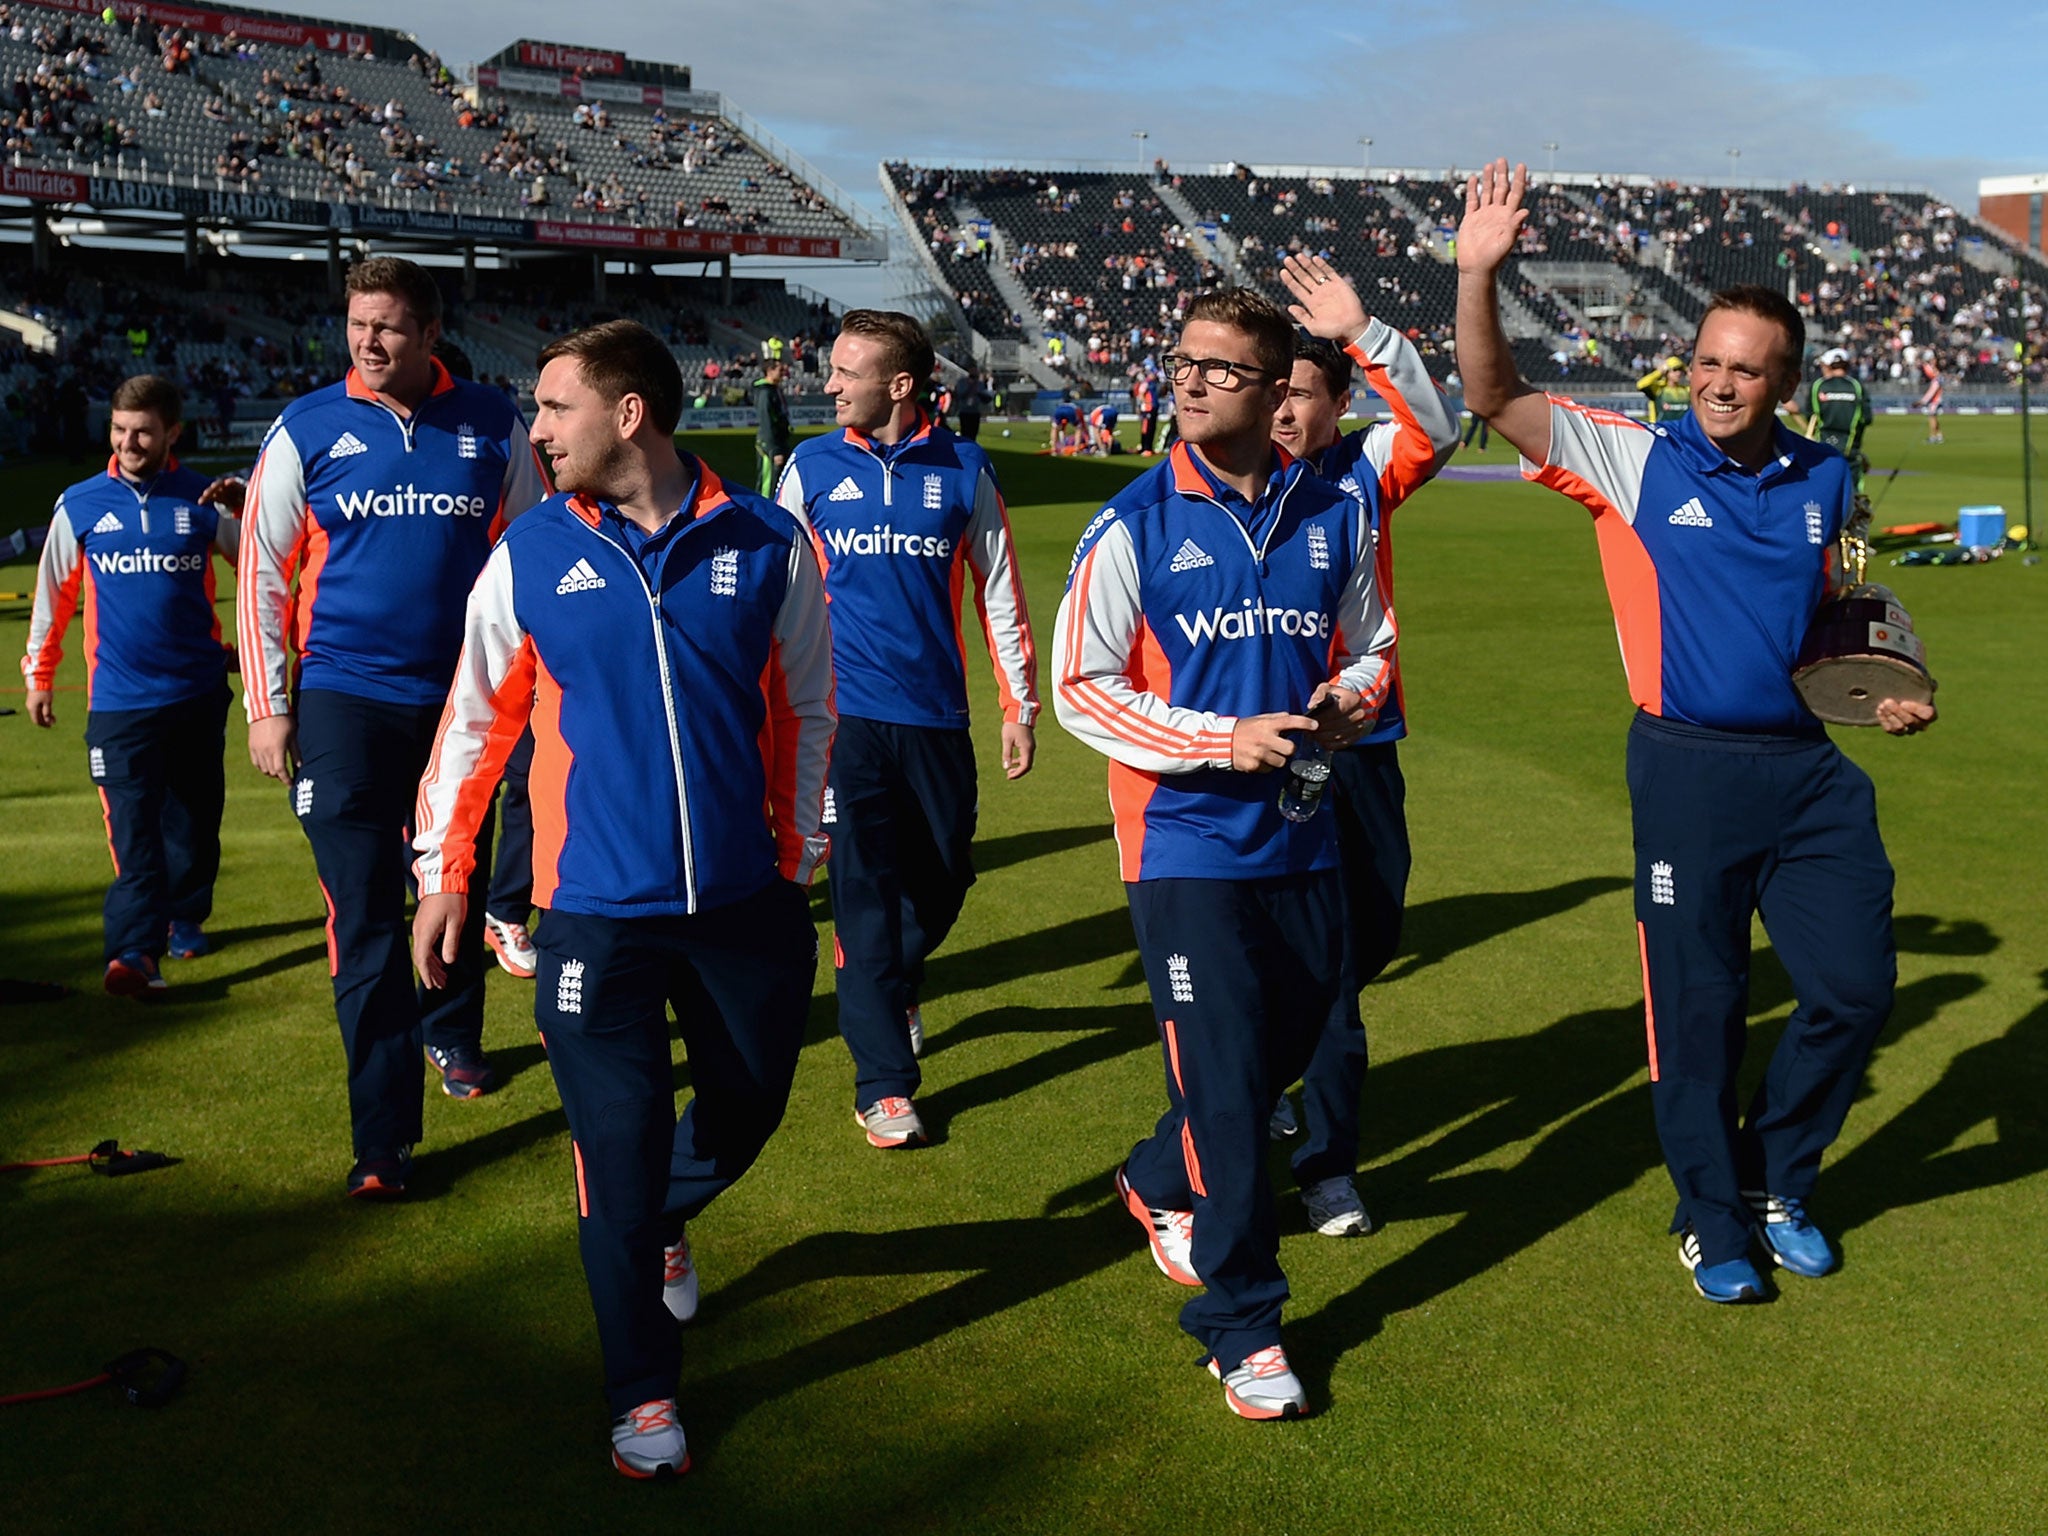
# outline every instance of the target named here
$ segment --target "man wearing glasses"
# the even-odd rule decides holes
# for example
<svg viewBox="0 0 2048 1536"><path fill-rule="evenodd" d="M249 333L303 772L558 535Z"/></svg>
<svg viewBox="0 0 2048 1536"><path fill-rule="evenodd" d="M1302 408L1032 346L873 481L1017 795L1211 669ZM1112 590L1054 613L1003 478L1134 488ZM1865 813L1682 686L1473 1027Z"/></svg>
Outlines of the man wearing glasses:
<svg viewBox="0 0 2048 1536"><path fill-rule="evenodd" d="M1286 1283L1279 1266L1274 1196L1264 1168L1267 1118L1280 1089L1304 1069L1342 984L1344 902L1333 816L1279 808L1284 768L1304 745L1347 747L1370 725L1390 686L1394 626L1375 589L1370 524L1360 503L1271 441L1273 420L1287 392L1296 340L1286 314L1250 290L1224 289L1196 298L1165 372L1174 389L1182 440L1092 521L1081 539L1057 622L1057 715L1069 731L1110 758L1109 783L1123 878L1166 1055L1168 1110L1115 1176L1118 1196L1146 1231L1156 1264L1174 1281L1207 1290L1182 1308L1181 1326L1204 1344L1231 1411L1256 1420L1300 1417L1308 1404L1279 1340Z"/></svg>

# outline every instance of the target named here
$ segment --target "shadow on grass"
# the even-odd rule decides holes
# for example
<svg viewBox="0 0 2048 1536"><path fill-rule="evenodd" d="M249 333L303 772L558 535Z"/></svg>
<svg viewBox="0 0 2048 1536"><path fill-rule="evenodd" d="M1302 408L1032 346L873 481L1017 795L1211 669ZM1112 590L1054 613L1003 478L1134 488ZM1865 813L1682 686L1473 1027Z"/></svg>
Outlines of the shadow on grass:
<svg viewBox="0 0 2048 1536"><path fill-rule="evenodd" d="M689 1431L692 1446L716 1444L739 1419L763 1402L792 1395L831 1377L876 1366L1142 1253L1124 1213L1105 1199L1094 1199L1076 1214L944 1224L872 1233L837 1231L813 1233L783 1248L706 1300L719 1318L814 1282L838 1282L849 1276L966 1275L941 1289L811 1339L771 1360L747 1362L717 1374L684 1381L693 1408ZM1106 1169L1075 1186L1083 1199L1108 1196L1111 1173Z"/></svg>
<svg viewBox="0 0 2048 1536"><path fill-rule="evenodd" d="M1006 1033L1088 1032L995 1069L919 1097L920 1112L929 1125L943 1126L972 1110L1021 1095L1066 1076L1135 1051L1157 1049L1158 1036L1149 1004L1137 1003L1085 1009L1038 1009L1011 1006L976 1014L945 1034L948 1044Z"/></svg>
<svg viewBox="0 0 2048 1536"><path fill-rule="evenodd" d="M1950 1061L1941 1079L1827 1170L1825 1224L1832 1231L1851 1231L1889 1210L2006 1183L2048 1170L2048 1124L2041 1111L2048 1092L2048 1001L2043 1001L2013 1024L2003 1035L1963 1050ZM1989 1125L1992 1138L1957 1148L1963 1137ZM2048 988L2048 970L2039 979Z"/></svg>
<svg viewBox="0 0 2048 1536"><path fill-rule="evenodd" d="M1376 985L1399 980L1468 948L1475 947L1522 927L1554 917L1603 895L1630 888L1631 879L1619 876L1589 876L1537 890L1465 894L1439 898L1410 907L1403 917L1401 947L1397 960L1382 974Z"/></svg>
<svg viewBox="0 0 2048 1536"><path fill-rule="evenodd" d="M207 930L212 952L261 940L307 932L320 932L324 926L323 919L317 915L311 915L300 919Z"/></svg>
<svg viewBox="0 0 2048 1536"><path fill-rule="evenodd" d="M1328 1399L1330 1367L1343 1354L1377 1335L1387 1315L1415 1308L1496 1266L1624 1190L1661 1161L1644 1083L1619 1094L1614 1091L1644 1071L1642 1011L1634 1006L1573 1014L1527 1036L1452 1045L1398 1059L1368 1077L1368 1143L1385 1150L1421 1143L1369 1176L1369 1204L1377 1217L1399 1221L1458 1212L1463 1217L1312 1314L1289 1323L1289 1351L1319 1401ZM1536 1144L1511 1167L1458 1170L1532 1137Z"/></svg>
<svg viewBox="0 0 2048 1536"><path fill-rule="evenodd" d="M566 1113L558 1107L502 1126L462 1142L423 1148L416 1156L406 1191L407 1200L431 1199L451 1191L457 1184L491 1164L549 1138L567 1133ZM494 1064L500 1054L493 1053Z"/></svg>
<svg viewBox="0 0 2048 1536"><path fill-rule="evenodd" d="M324 971L327 949L324 939L284 951L230 973L190 982L177 980L175 972L170 973L171 986L150 1006L168 1011L199 1003L217 1003L225 1000L236 986L290 970L318 965Z"/></svg>
<svg viewBox="0 0 2048 1536"><path fill-rule="evenodd" d="M973 861L978 876L985 876L999 869L1106 841L1112 837L1112 830L1106 822L1084 826L1050 828L976 841L973 847Z"/></svg>
<svg viewBox="0 0 2048 1536"><path fill-rule="evenodd" d="M1119 956L1135 949L1128 909L1120 906L1090 915L1071 919L964 951L936 956L928 964L921 998L927 1001L950 993L996 987L1024 978L1046 974Z"/></svg>
<svg viewBox="0 0 2048 1536"><path fill-rule="evenodd" d="M1482 1274L1620 1193L1662 1161L1645 1081L1629 1082L1644 1070L1643 1015L1639 1005L1572 1015L1528 1036L1448 1046L1392 1061L1368 1076L1367 1155L1412 1147L1368 1176L1369 1207L1384 1221L1460 1215L1460 1219L1317 1312L1288 1326L1290 1355L1318 1398L1328 1398L1330 1368L1344 1353L1376 1336L1388 1315L1415 1308ZM1876 1213L1869 1205L1990 1114L2000 1116L2001 1146L1923 1178L1921 1199L2026 1175L2048 1165L2048 1145L2034 1110L2048 1084L2048 1003L2043 1003L2004 1039L1959 1056L1945 1079L1916 1105L1845 1159L1826 1179L1833 1226L1850 1227ZM1901 987L1881 1045L1895 1041L1985 985L1977 976L1949 972ZM1760 1074L1783 1026L1753 1027L1745 1054L1752 1077ZM1751 1006L1773 1008L1771 975L1784 975L1770 950L1759 950L1751 968L1767 982ZM1535 1145L1510 1168L1468 1167L1530 1137ZM1983 1096L1996 1079L1999 1097Z"/></svg>

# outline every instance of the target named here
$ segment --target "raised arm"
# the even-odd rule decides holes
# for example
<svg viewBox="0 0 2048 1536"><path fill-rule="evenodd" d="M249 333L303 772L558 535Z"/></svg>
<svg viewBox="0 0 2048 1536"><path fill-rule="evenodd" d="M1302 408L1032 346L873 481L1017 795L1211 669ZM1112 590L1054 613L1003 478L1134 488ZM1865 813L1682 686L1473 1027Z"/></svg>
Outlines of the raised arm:
<svg viewBox="0 0 2048 1536"><path fill-rule="evenodd" d="M1391 423L1375 423L1365 429L1364 456L1379 479L1382 509L1389 511L1431 479L1448 460L1460 437L1456 420L1409 338L1381 321L1369 317L1353 286L1320 256L1289 255L1282 267L1283 280L1297 302L1289 307L1291 316L1312 334L1339 343L1363 372L1368 387L1386 401L1394 418Z"/></svg>
<svg viewBox="0 0 2048 1536"><path fill-rule="evenodd" d="M1550 404L1546 396L1520 377L1500 319L1497 278L1528 216L1522 205L1526 186L1526 166L1516 165L1511 173L1505 160L1495 160L1467 181L1465 216L1457 232L1458 293L1456 319L1456 355L1467 407L1484 419L1528 460L1539 465L1548 461L1550 446Z"/></svg>

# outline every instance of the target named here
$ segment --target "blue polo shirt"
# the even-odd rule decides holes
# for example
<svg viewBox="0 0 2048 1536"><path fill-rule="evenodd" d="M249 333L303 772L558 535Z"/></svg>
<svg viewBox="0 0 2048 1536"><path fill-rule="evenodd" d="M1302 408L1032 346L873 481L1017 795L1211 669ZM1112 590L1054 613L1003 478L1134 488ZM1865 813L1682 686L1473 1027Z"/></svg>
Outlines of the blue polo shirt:
<svg viewBox="0 0 2048 1536"><path fill-rule="evenodd" d="M1552 396L1550 462L1523 466L1524 477L1580 501L1592 513L1631 695L1651 715L1730 731L1819 735L1823 728L1798 695L1790 677L1814 614L1827 589L1829 556L1853 508L1854 473L1839 451L1776 426L1776 457L1755 474L1734 463L1708 438L1694 414L1654 426Z"/></svg>

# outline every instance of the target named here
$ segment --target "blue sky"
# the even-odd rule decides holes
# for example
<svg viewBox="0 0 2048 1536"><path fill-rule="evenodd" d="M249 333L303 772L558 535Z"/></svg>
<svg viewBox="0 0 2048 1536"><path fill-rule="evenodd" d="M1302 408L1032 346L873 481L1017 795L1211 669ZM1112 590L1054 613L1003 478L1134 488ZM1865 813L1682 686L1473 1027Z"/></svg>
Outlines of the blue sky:
<svg viewBox="0 0 2048 1536"><path fill-rule="evenodd" d="M1676 177L1739 174L1759 181L1919 182L1973 210L1980 176L2048 169L2048 125L2036 84L2048 70L2048 6L1991 1L1805 5L1729 0L1710 8L1595 0L1556 4L1445 0L1428 7L1368 3L1274 5L1268 0L1072 0L1052 6L970 0L746 0L727 6L500 0L486 8L429 0L357 0L312 11L409 29L452 64L471 62L524 35L692 65L699 87L722 90L853 194L874 205L876 162L1135 160L1142 130L1147 151L1184 166L1231 158L1260 163L1358 163L1369 135L1374 166L1467 167L1494 153L1543 164L1553 139L1559 170L1638 170Z"/></svg>

